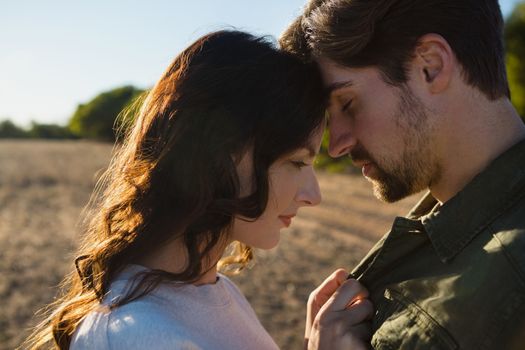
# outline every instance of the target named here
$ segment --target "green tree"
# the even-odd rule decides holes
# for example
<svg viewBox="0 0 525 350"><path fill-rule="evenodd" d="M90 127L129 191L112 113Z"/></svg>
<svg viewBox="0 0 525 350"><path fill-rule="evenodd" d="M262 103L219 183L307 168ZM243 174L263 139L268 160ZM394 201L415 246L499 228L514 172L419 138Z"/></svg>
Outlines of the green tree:
<svg viewBox="0 0 525 350"><path fill-rule="evenodd" d="M317 169L322 169L331 172L339 173L342 172L348 173L357 171L357 168L353 167L351 158L348 156L343 156L335 159L330 157L328 153L329 139L329 133L327 128L324 133L320 151L316 159L315 165Z"/></svg>
<svg viewBox="0 0 525 350"><path fill-rule="evenodd" d="M525 56L525 1L517 4L510 16L506 19L504 35L506 50L506 60L507 70L512 102L520 115L525 119L525 66L522 61Z"/></svg>
<svg viewBox="0 0 525 350"><path fill-rule="evenodd" d="M25 138L29 137L28 132L14 124L12 121L8 120L3 120L5 121L0 122L0 138Z"/></svg>
<svg viewBox="0 0 525 350"><path fill-rule="evenodd" d="M71 139L75 137L69 129L68 127L63 126L55 124L41 124L36 122L32 122L31 126L28 132L29 136L34 138L49 139Z"/></svg>
<svg viewBox="0 0 525 350"><path fill-rule="evenodd" d="M100 94L86 104L80 104L70 120L68 126L72 133L78 137L109 141L114 141L116 137L116 130L119 125L115 125L117 118L122 111L131 105L131 103L144 91L131 86L124 86Z"/></svg>

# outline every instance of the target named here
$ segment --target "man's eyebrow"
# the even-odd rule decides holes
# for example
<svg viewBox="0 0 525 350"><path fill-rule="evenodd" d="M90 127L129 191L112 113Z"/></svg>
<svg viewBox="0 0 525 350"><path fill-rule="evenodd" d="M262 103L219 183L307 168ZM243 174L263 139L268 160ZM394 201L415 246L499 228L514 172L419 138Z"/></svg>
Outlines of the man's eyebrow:
<svg viewBox="0 0 525 350"><path fill-rule="evenodd" d="M353 85L353 82L350 80L346 80L348 81L335 82L326 87L325 90L326 95L329 96L335 91L340 89L348 87Z"/></svg>

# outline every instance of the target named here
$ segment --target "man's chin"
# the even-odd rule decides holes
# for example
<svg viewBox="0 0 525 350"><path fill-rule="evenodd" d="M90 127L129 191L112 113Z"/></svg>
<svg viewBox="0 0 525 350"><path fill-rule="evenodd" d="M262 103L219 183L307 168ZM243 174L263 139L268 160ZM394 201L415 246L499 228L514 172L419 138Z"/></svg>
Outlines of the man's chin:
<svg viewBox="0 0 525 350"><path fill-rule="evenodd" d="M388 184L382 181L369 178L366 178L373 183L373 192L376 198L384 202L393 203L403 199L409 196L414 193L405 185L400 183L396 184Z"/></svg>

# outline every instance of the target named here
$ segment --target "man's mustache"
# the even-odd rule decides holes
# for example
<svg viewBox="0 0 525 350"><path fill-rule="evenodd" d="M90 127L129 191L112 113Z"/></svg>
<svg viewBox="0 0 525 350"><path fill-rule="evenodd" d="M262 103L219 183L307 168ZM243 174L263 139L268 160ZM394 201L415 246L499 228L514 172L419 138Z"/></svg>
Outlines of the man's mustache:
<svg viewBox="0 0 525 350"><path fill-rule="evenodd" d="M357 144L349 153L350 156L353 162L374 162L373 158L371 156L367 150L360 144Z"/></svg>

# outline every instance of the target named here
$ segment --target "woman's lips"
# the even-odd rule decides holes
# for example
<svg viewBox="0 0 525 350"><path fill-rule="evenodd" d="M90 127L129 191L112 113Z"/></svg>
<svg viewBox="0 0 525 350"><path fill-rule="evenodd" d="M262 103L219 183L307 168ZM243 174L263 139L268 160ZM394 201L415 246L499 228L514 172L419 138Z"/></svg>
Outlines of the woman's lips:
<svg viewBox="0 0 525 350"><path fill-rule="evenodd" d="M279 216L279 218L283 223L285 227L289 227L291 225L292 219L295 215L291 215L287 216L288 215L281 215L283 216Z"/></svg>

